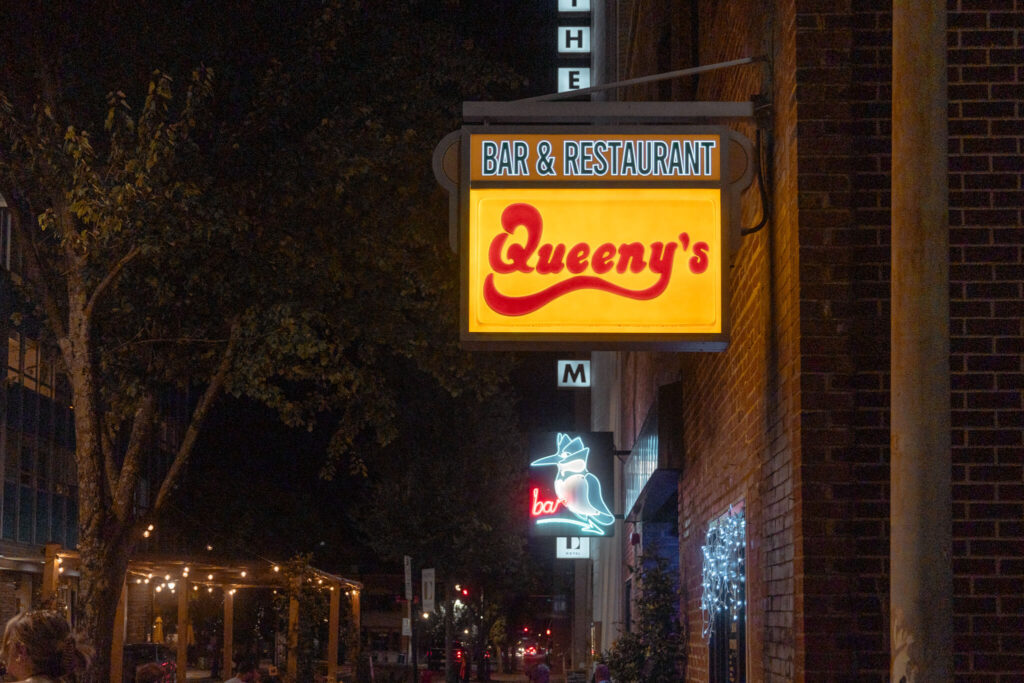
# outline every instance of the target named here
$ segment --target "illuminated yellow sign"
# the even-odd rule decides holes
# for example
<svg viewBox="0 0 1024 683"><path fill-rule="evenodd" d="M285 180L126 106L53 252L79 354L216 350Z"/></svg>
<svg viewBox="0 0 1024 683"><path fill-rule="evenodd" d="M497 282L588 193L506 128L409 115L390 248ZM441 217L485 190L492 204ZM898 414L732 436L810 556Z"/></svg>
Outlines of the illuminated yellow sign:
<svg viewBox="0 0 1024 683"><path fill-rule="evenodd" d="M606 189L498 188L470 190L469 213L468 331L472 333L715 334L722 332L721 190L713 189Z"/></svg>
<svg viewBox="0 0 1024 683"><path fill-rule="evenodd" d="M462 340L469 346L723 349L728 344L728 280L731 222L737 195L731 191L729 160L733 133L720 127L696 128L637 126L555 128L478 126L464 128L459 141L460 250L462 265ZM454 158L438 156L440 165L455 165Z"/></svg>

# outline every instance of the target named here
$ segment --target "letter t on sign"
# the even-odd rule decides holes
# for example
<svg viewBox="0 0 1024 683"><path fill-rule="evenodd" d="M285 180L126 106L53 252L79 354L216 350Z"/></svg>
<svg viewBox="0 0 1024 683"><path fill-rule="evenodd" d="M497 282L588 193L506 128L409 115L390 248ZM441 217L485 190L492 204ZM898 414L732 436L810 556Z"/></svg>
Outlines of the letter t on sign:
<svg viewBox="0 0 1024 683"><path fill-rule="evenodd" d="M577 388L591 387L590 374L590 360L559 360L557 363L557 386L560 388L566 387Z"/></svg>

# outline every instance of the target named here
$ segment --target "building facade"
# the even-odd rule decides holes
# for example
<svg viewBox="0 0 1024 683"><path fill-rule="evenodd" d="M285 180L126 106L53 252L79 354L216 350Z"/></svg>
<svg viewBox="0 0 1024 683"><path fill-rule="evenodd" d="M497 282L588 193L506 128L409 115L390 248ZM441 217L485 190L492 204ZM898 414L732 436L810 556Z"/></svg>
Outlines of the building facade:
<svg viewBox="0 0 1024 683"><path fill-rule="evenodd" d="M685 681L888 681L890 668L890 470L891 350L892 101L892 44L891 2L827 0L640 2L596 2L595 23L604 22L605 61L597 66L607 82L759 55L766 61L617 91L609 97L626 100L764 101L763 118L728 122L752 139L761 125L771 220L747 237L733 257L731 276L731 343L725 352L672 354L624 352L594 354L593 427L614 430L618 449L632 451L621 473L628 492L630 462L641 457L650 417L674 421L672 445L638 504L623 500L624 527L616 549L603 546L595 563L595 650L605 649L629 623L636 554L674 547L678 562L681 620L686 642ZM1024 676L1024 328L1024 266L1022 214L1024 203L1024 7L1019 0L949 0L948 13L949 236L954 665L956 680L1010 681ZM743 573L743 597L721 606L741 626L707 631L708 550L739 529L743 543L730 561ZM763 212L756 184L744 195L742 225L756 226ZM680 398L670 411L659 399L665 387L678 383ZM667 475L675 490L658 489Z"/></svg>
<svg viewBox="0 0 1024 683"><path fill-rule="evenodd" d="M77 484L74 460L74 436L69 386L60 371L58 353L54 347L43 342L40 328L29 318L14 318L17 276L21 260L20 246L12 239L10 219L5 203L0 196L0 327L7 339L3 359L3 386L0 392L0 460L3 464L0 510L0 621L5 621L13 615L38 603L44 563L44 547L51 542L70 549L78 546ZM74 603L73 582L64 581L57 601L68 608Z"/></svg>

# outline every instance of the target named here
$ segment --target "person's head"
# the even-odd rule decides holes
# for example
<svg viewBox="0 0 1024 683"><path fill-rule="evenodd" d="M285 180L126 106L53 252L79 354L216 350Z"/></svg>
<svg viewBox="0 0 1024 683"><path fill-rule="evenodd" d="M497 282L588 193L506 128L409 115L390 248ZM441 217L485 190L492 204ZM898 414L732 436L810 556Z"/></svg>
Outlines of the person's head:
<svg viewBox="0 0 1024 683"><path fill-rule="evenodd" d="M240 665L237 671L237 677L247 683L252 683L258 680L258 673L255 664L248 662L240 664Z"/></svg>
<svg viewBox="0 0 1024 683"><path fill-rule="evenodd" d="M63 616L59 612L48 610L35 610L18 614L8 621L0 645L0 655L6 664L8 672L16 678L26 678L33 675L43 675L58 678L86 669L91 659L91 650L80 643Z"/></svg>
<svg viewBox="0 0 1024 683"><path fill-rule="evenodd" d="M141 665L137 668L135 676L135 683L159 683L164 679L166 674L163 667L159 663L153 662Z"/></svg>
<svg viewBox="0 0 1024 683"><path fill-rule="evenodd" d="M595 670L595 674L594 679L599 683L610 680L610 672L608 667L605 663L601 663L596 666Z"/></svg>

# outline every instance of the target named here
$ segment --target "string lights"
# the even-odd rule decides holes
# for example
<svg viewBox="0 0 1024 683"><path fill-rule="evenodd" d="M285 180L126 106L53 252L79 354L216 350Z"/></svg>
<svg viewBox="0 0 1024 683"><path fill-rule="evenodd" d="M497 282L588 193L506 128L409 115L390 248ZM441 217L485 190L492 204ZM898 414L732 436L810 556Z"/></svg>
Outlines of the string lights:
<svg viewBox="0 0 1024 683"><path fill-rule="evenodd" d="M703 618L703 636L706 640L713 631L717 620L731 618L736 621L739 613L744 607L744 595L745 570L743 561L745 544L745 519L742 509L728 513L710 524L706 537L706 544L702 546L703 560L701 609Z"/></svg>

